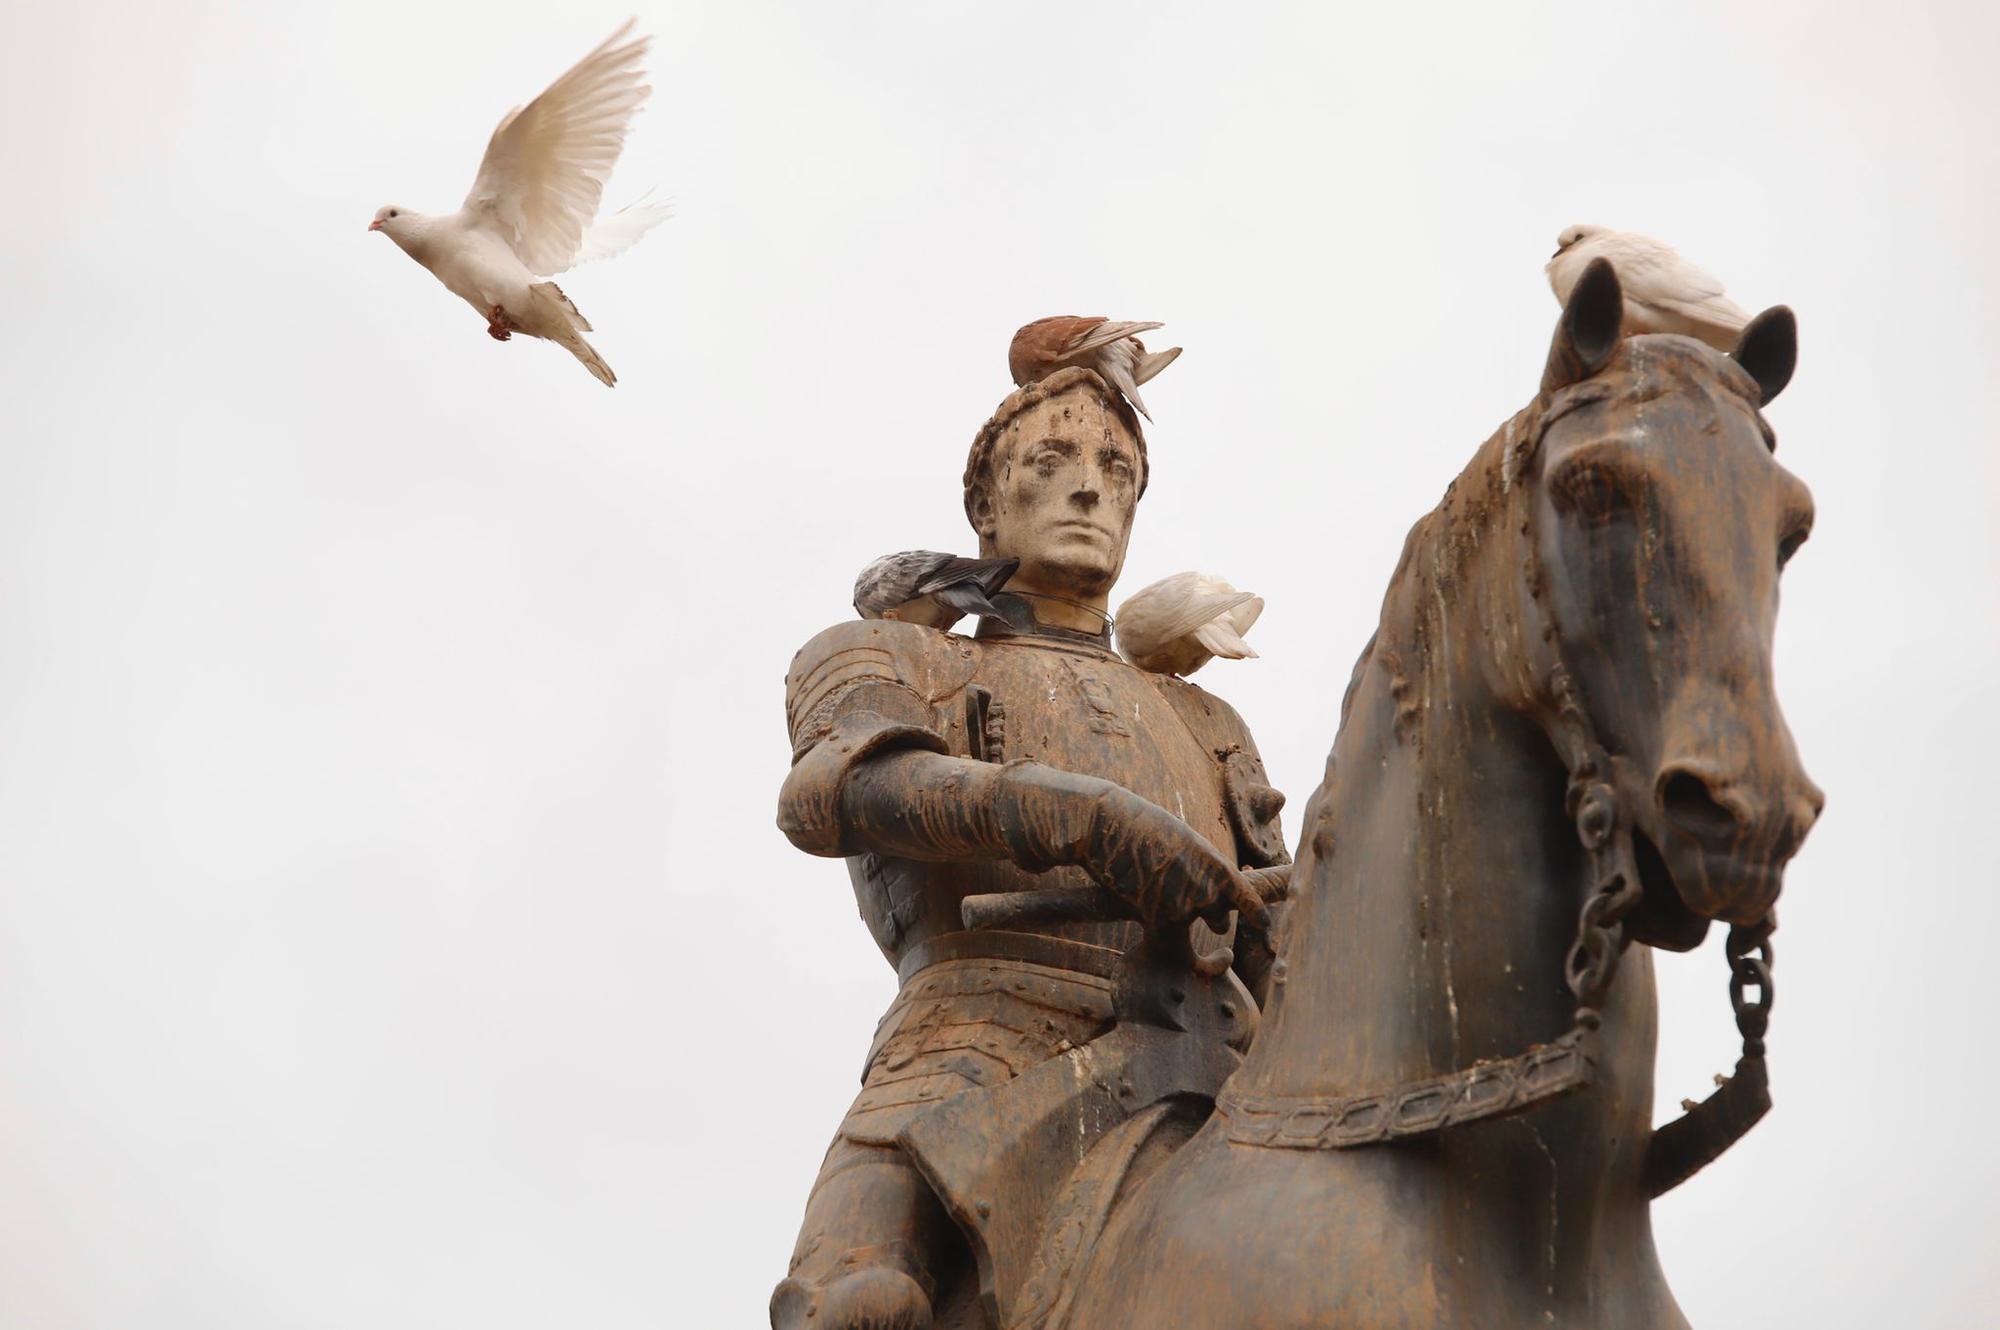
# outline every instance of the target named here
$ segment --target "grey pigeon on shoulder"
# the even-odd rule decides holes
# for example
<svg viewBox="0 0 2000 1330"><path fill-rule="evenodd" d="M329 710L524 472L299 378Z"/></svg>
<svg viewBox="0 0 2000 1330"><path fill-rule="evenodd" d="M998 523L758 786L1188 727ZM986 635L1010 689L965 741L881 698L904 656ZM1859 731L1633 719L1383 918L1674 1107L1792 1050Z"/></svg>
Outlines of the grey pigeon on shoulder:
<svg viewBox="0 0 2000 1330"><path fill-rule="evenodd" d="M1641 235L1580 223L1560 232L1557 250L1544 269L1557 299L1567 307L1572 291L1593 259L1602 257L1611 262L1624 295L1623 335L1669 333L1692 336L1723 352L1733 354L1751 315L1726 297L1720 280L1685 259L1663 242Z"/></svg>
<svg viewBox="0 0 2000 1330"><path fill-rule="evenodd" d="M648 39L631 37L630 21L529 103L506 114L493 134L471 191L458 212L431 217L394 204L379 209L367 229L382 232L487 320L487 332L499 342L516 332L553 341L573 354L600 382L613 387L616 375L581 334L593 327L549 276L622 251L671 214L669 206L641 201L606 217L596 217L604 184L616 164L631 117L649 94L641 65Z"/></svg>
<svg viewBox="0 0 2000 1330"><path fill-rule="evenodd" d="M1018 568L1019 558L964 558L932 551L917 550L886 555L871 562L856 579L853 602L858 613L865 619L891 619L946 630L969 614L1010 624L1012 617L992 600Z"/></svg>

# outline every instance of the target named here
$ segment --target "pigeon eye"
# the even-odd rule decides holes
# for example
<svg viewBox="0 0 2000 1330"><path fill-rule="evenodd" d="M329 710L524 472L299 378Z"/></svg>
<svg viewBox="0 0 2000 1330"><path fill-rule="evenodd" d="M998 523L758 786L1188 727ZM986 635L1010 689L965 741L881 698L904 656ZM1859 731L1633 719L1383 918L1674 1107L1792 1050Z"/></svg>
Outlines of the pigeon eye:
<svg viewBox="0 0 2000 1330"><path fill-rule="evenodd" d="M398 217L398 211L391 209L388 215L392 219Z"/></svg>

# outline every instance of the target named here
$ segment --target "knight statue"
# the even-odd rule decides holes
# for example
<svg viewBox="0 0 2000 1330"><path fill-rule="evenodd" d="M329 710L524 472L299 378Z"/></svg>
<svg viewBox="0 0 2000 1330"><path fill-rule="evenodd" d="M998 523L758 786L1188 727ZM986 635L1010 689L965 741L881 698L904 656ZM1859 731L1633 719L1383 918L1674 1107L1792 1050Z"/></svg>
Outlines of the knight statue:
<svg viewBox="0 0 2000 1330"><path fill-rule="evenodd" d="M774 1330L977 1326L1018 1320L1027 1301L1059 1297L1063 1224L1089 1228L1094 1169L1144 1149L1150 1135L1196 1127L1250 1035L1272 967L1270 907L1287 858L1277 808L1249 730L1228 704L1178 677L1139 669L1113 652L1107 608L1150 471L1145 438L1131 402L1089 366L1068 365L1018 387L976 433L963 474L964 505L984 559L1019 560L999 599L1015 611L963 635L896 619L850 620L819 633L795 656L785 686L793 765L780 793L779 826L801 851L845 859L862 917L901 985L868 1050L860 1093L839 1126L812 1190L788 1273L770 1301ZM1062 904L1095 901L1122 906L1124 918Z"/></svg>

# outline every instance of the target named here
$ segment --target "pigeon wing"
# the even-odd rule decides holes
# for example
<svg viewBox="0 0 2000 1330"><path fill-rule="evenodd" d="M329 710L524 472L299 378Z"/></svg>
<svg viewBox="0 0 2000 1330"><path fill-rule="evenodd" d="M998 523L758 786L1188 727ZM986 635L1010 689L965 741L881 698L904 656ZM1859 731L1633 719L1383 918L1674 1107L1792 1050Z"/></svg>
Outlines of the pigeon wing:
<svg viewBox="0 0 2000 1330"><path fill-rule="evenodd" d="M1148 635L1154 644L1161 646L1193 633L1237 607L1257 598L1252 592L1193 590L1177 603L1159 606L1158 617L1148 624Z"/></svg>
<svg viewBox="0 0 2000 1330"><path fill-rule="evenodd" d="M1628 302L1677 319L1690 326L1684 328L1668 322L1661 330L1690 331L1725 348L1734 341L1733 334L1747 323L1750 316L1725 295L1720 281L1664 244L1641 237L1623 237L1628 241L1643 242L1627 246L1632 257L1621 254L1613 260Z"/></svg>
<svg viewBox="0 0 2000 1330"><path fill-rule="evenodd" d="M586 226L597 212L604 183L616 163L631 117L649 93L641 66L648 39L629 37L634 23L630 20L535 99L505 116L493 134L463 210L491 222L530 271L544 276L562 272L576 261Z"/></svg>
<svg viewBox="0 0 2000 1330"><path fill-rule="evenodd" d="M1017 385L1024 385L1045 375L1072 350L1072 344L1106 321L1102 316L1051 316L1036 320L1020 328L1010 343L1008 362L1010 371Z"/></svg>
<svg viewBox="0 0 2000 1330"><path fill-rule="evenodd" d="M1164 327L1162 322L1107 321L1099 321L1094 327L1081 331L1066 344L1062 353L1065 358L1077 357L1141 333Z"/></svg>
<svg viewBox="0 0 2000 1330"><path fill-rule="evenodd" d="M1618 237L1615 245L1606 245L1605 256L1611 258L1627 297L1651 305L1700 307L1716 300L1734 310L1733 302L1727 301L1721 280L1686 259L1665 243L1629 233Z"/></svg>
<svg viewBox="0 0 2000 1330"><path fill-rule="evenodd" d="M930 595L951 587L972 585L989 594L1000 589L1018 568L1020 560L1012 557L992 559L952 558L926 575L917 585L915 594Z"/></svg>
<svg viewBox="0 0 2000 1330"><path fill-rule="evenodd" d="M583 232L578 250L569 267L615 256L629 248L653 228L673 215L672 205L665 203L651 203L642 199L614 213L596 219Z"/></svg>
<svg viewBox="0 0 2000 1330"><path fill-rule="evenodd" d="M1226 659L1241 659L1256 658L1259 654L1224 620L1216 620L1197 629L1194 634L1194 640L1213 656Z"/></svg>
<svg viewBox="0 0 2000 1330"><path fill-rule="evenodd" d="M1195 640L1213 656L1228 659L1256 658L1259 654L1245 642L1243 636L1260 616L1264 604L1260 596L1248 595L1242 602L1194 631Z"/></svg>

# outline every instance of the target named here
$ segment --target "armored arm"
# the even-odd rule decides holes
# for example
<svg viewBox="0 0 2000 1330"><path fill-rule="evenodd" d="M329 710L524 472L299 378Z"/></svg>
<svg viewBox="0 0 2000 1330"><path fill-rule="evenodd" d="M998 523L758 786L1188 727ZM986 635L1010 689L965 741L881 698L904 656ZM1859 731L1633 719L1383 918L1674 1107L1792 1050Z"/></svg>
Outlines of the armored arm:
<svg viewBox="0 0 2000 1330"><path fill-rule="evenodd" d="M802 652L790 684L796 761L780 795L779 825L793 843L809 853L840 857L868 852L932 862L1004 857L1032 872L1072 864L1131 902L1149 920L1184 919L1220 906L1262 910L1233 865L1179 817L1111 782L1026 761L1002 766L953 755L919 683L949 677L942 636L910 625L868 622L831 629Z"/></svg>

